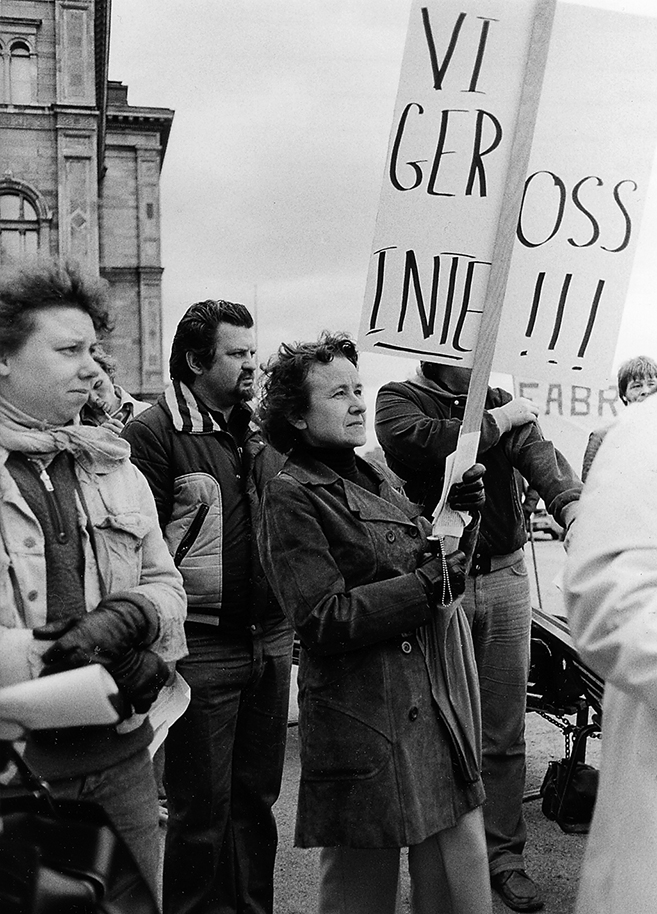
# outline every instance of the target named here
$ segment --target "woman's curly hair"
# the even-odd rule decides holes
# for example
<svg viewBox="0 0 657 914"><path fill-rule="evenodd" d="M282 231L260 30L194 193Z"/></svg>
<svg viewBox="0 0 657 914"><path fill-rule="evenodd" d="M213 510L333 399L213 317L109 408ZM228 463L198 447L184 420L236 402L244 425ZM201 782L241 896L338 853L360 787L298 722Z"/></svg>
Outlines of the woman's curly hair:
<svg viewBox="0 0 657 914"><path fill-rule="evenodd" d="M316 342L281 344L276 354L271 357L265 367L261 384L261 397L258 415L263 432L272 446L282 453L288 454L298 441L300 432L289 421L303 414L309 406L309 397L306 380L312 367L317 364L328 364L336 357L345 357L358 368L358 352L355 344L346 333L331 333L325 330Z"/></svg>
<svg viewBox="0 0 657 914"><path fill-rule="evenodd" d="M80 309L90 317L97 334L106 336L112 329L112 322L109 311L109 284L95 275L85 273L75 261L58 261L44 258L26 260L22 264L0 270L0 354L11 355L18 351L35 330L39 311L55 307Z"/></svg>

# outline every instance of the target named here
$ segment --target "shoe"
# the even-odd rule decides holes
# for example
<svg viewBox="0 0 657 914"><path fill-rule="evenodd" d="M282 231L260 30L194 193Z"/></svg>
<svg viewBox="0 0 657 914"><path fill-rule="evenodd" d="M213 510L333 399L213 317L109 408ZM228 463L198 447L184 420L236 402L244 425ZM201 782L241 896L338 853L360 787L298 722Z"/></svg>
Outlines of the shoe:
<svg viewBox="0 0 657 914"><path fill-rule="evenodd" d="M506 905L515 911L526 912L532 912L542 909L544 904L537 886L524 870L517 870L511 869L501 871L491 876L491 884L501 897Z"/></svg>

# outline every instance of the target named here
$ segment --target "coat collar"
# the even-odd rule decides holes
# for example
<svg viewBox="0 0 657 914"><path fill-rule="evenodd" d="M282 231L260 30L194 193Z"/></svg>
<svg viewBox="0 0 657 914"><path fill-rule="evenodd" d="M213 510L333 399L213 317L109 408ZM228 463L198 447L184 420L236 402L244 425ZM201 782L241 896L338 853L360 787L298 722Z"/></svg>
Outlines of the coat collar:
<svg viewBox="0 0 657 914"><path fill-rule="evenodd" d="M413 378L407 382L416 387L422 388L447 399L464 398L465 394L457 394L440 385L440 384L427 378L418 370Z"/></svg>
<svg viewBox="0 0 657 914"><path fill-rule="evenodd" d="M379 482L379 495L375 495L355 483L342 477L326 465L302 453L297 452L289 457L281 472L290 476L303 485L312 486L328 486L337 483L342 484L349 509L364 520L378 520L413 523L413 519L421 514L420 508L407 500L395 487L400 481L391 471L374 461L365 461L375 474Z"/></svg>

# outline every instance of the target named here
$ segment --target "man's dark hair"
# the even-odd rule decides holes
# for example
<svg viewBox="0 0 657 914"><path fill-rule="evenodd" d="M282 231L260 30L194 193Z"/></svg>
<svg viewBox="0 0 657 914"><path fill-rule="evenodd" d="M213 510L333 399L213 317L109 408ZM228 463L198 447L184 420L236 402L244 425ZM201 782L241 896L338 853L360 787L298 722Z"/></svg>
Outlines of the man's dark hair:
<svg viewBox="0 0 657 914"><path fill-rule="evenodd" d="M76 307L90 316L97 334L102 335L110 332L112 328L108 307L108 284L99 278L84 275L78 264L68 261L61 264L43 260L4 271L0 275L0 352L7 356L18 351L34 331L37 313L42 309L58 307Z"/></svg>
<svg viewBox="0 0 657 914"><path fill-rule="evenodd" d="M657 362L649 356L639 356L630 359L623 363L618 370L617 383L619 395L623 403L627 404L627 389L630 383L636 380L657 377Z"/></svg>
<svg viewBox="0 0 657 914"><path fill-rule="evenodd" d="M258 413L263 432L272 446L282 453L289 453L298 440L300 432L291 424L290 419L302 415L309 406L309 396L306 381L311 368L317 364L328 364L336 357L345 357L358 368L358 354L356 346L347 334L341 333L334 334L324 331L316 342L281 344L277 353L271 357L264 370L262 386L262 396Z"/></svg>
<svg viewBox="0 0 657 914"><path fill-rule="evenodd" d="M117 368L117 360L111 355L100 345L95 345L92 355L94 360L107 375L112 382L115 380Z"/></svg>
<svg viewBox="0 0 657 914"><path fill-rule="evenodd" d="M193 353L204 368L209 369L214 361L216 350L216 332L222 322L238 327L251 328L255 324L251 315L245 305L221 300L205 300L191 305L181 319L176 330L172 345L169 363L169 371L171 379L181 381L192 387L196 376L189 366L187 359L187 353Z"/></svg>

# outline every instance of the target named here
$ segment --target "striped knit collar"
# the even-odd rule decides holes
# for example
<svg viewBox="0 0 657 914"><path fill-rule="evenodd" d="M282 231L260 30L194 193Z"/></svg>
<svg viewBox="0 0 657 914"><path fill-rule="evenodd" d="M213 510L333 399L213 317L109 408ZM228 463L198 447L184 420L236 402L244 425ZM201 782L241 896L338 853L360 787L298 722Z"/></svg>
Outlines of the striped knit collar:
<svg viewBox="0 0 657 914"><path fill-rule="evenodd" d="M197 399L192 390L181 381L175 380L164 392L165 400L171 414L173 425L176 431L191 434L211 434L215 432L225 430L214 418L203 403Z"/></svg>
<svg viewBox="0 0 657 914"><path fill-rule="evenodd" d="M197 398L191 389L183 382L176 380L164 390L164 399L171 414L173 426L176 431L190 434L212 434L216 432L225 432L229 430L227 424L223 425L218 422L210 412L205 404ZM235 406L234 410L239 408L241 418L238 419L238 428L245 428L250 424L251 412L247 407ZM231 415L230 427L234 427L233 418L238 418Z"/></svg>

